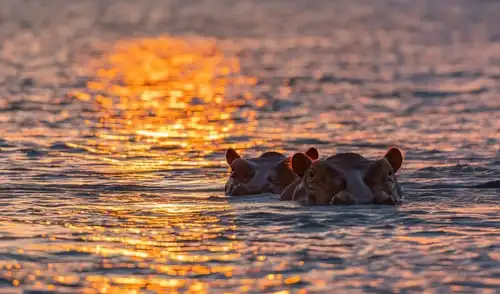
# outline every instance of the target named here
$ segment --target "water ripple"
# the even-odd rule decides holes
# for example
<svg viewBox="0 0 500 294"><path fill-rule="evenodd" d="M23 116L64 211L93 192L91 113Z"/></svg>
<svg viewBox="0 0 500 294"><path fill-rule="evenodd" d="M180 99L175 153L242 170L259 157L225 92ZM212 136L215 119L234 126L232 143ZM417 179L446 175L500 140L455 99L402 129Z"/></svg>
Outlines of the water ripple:
<svg viewBox="0 0 500 294"><path fill-rule="evenodd" d="M174 1L30 1L5 0L0 2L1 42L0 52L0 285L5 293L116 293L171 292L330 293L334 288L339 292L496 292L500 286L499 134L500 116L499 2L492 1L366 1L362 0L271 1L249 1L234 3L228 0ZM392 207L378 205L325 207L278 201L278 196L267 194L234 199L223 195L223 185L228 172L223 151L231 146L247 157L273 150L290 154L315 145L325 157L338 152L360 152L370 158L378 158L392 145L405 150L405 161L398 175L404 192L404 204Z"/></svg>

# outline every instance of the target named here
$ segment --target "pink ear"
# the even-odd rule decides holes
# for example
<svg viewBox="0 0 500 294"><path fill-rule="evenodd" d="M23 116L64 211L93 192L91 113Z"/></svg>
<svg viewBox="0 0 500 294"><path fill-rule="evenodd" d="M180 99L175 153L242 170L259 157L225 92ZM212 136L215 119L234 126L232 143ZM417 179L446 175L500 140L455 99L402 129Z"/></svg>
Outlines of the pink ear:
<svg viewBox="0 0 500 294"><path fill-rule="evenodd" d="M229 165L231 165L233 161L241 157L234 149L230 148L228 149L227 150L225 155L226 159L226 160Z"/></svg>
<svg viewBox="0 0 500 294"><path fill-rule="evenodd" d="M319 158L319 154L318 150L314 147L309 148L305 153L308 156L313 160L317 160Z"/></svg>
<svg viewBox="0 0 500 294"><path fill-rule="evenodd" d="M388 160L394 171L395 173L401 167L403 160L403 156L401 151L397 148L391 148L385 155L384 157Z"/></svg>
<svg viewBox="0 0 500 294"><path fill-rule="evenodd" d="M311 165L312 161L310 157L303 153L297 153L293 155L292 160L292 167L293 171L299 176L302 177L306 174L305 173L309 167Z"/></svg>

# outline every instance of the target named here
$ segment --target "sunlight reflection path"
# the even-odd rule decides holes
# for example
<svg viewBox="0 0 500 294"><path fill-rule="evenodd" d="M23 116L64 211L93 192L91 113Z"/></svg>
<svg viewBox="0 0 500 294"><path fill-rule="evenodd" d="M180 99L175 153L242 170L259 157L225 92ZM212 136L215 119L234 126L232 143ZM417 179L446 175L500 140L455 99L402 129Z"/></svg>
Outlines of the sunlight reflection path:
<svg viewBox="0 0 500 294"><path fill-rule="evenodd" d="M93 153L104 154L107 161L114 165L120 165L120 171L145 171L172 167L198 167L214 164L203 157L208 154L222 150L228 146L225 139L229 136L237 136L251 131L255 126L255 112L241 108L252 95L244 93L245 87L255 83L255 79L241 75L238 60L224 55L217 47L215 42L208 39L184 39L164 37L163 38L128 40L119 42L113 46L111 51L92 61L90 66L96 74L95 78L88 82L86 91L71 93L78 99L95 103L99 109L98 121L87 121L88 125L95 130L95 136L80 144L73 144L74 148L85 148ZM191 160L186 160L178 156L190 152ZM245 121L244 127L235 121Z"/></svg>

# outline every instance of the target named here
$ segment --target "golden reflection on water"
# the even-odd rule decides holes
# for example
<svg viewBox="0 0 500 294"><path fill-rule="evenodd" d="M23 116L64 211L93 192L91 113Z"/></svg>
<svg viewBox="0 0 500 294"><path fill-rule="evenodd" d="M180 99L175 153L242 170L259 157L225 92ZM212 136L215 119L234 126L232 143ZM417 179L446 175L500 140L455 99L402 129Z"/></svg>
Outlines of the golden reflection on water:
<svg viewBox="0 0 500 294"><path fill-rule="evenodd" d="M98 123L91 121L87 122L94 130L94 136L82 144L73 144L73 147L82 147L94 153L115 156L105 156L106 160L113 165L120 166L121 171L153 170L157 168L170 168L168 165L198 167L210 164L202 156L227 147L223 140L229 136L251 131L255 126L255 111L239 109L252 95L244 88L256 82L253 78L243 76L240 72L238 60L227 56L217 47L215 42L207 39L182 39L165 37L161 38L120 41L101 57L90 62L90 67L96 77L87 83L87 91L72 94L81 100L94 102L98 108ZM178 155L194 151L199 157L188 160ZM244 129L236 125L235 119L245 119ZM143 157L123 165L121 159ZM166 152L176 150L175 154Z"/></svg>
<svg viewBox="0 0 500 294"><path fill-rule="evenodd" d="M97 120L88 120L87 125L93 129L93 135L84 142L68 144L75 148L83 148L109 164L110 171L124 173L184 167L198 167L211 164L203 156L228 147L223 139L249 131L255 126L255 111L240 109L252 95L244 91L245 87L254 83L254 79L242 76L236 59L224 55L214 42L206 39L165 38L120 41L99 58L92 60L89 66L94 76L88 83L85 91L72 93L74 97L97 106ZM216 275L231 278L235 272L232 263L240 258L241 245L230 231L236 229L230 224L220 224L220 219L212 213L227 210L227 205L188 206L172 203L155 203L149 206L141 201L141 208L117 205L92 206L84 205L77 208L84 214L91 210L92 214L100 213L115 224L111 227L94 225L66 224L67 228L84 234L85 246L77 243L60 244L56 246L39 244L27 250L76 252L102 257L101 267L113 275L89 274L81 282L89 285L87 293L138 293L145 290L173 293L181 292L202 293L219 282L207 282L194 277ZM113 273L114 269L122 269L131 267L141 269L152 273L147 275ZM295 282L271 277L260 284L262 286ZM55 279L60 285L73 278L58 274ZM239 284L249 290L256 281L249 279ZM246 121L243 127L236 125L236 119ZM223 234L226 241L216 241ZM189 152L189 158L182 156ZM243 145L253 144L246 141Z"/></svg>
<svg viewBox="0 0 500 294"><path fill-rule="evenodd" d="M56 257L46 264L41 266L27 262L0 263L0 277L9 281L14 286L29 286L34 290L67 290L82 289L77 293L144 293L150 291L157 293L213 293L213 289L232 288L231 292L267 291L300 286L304 279L298 274L281 274L279 268L275 268L276 273L262 273L252 278L249 273L259 274L267 257L259 254L255 268L242 267L241 260L247 258L248 248L244 242L237 240L235 235L236 227L229 218L222 222L219 216L229 209L228 204L201 204L149 203L131 204L123 200L119 202L111 194L107 202L91 205L87 205L82 202L75 204L73 213L81 216L80 221L52 222L56 229L38 238L44 238L46 242L28 243L14 253L29 259L41 256ZM17 223L16 235L28 237L38 235L39 228L31 229L31 224ZM106 224L95 223L106 215ZM277 293L291 293L285 290ZM120 198L127 199L126 194ZM60 262L67 258L68 262Z"/></svg>
<svg viewBox="0 0 500 294"><path fill-rule="evenodd" d="M12 285L29 284L36 289L54 290L63 287L77 286L85 289L84 293L143 293L146 289L158 293L207 293L211 287L225 284L223 278L231 278L237 266L232 264L239 262L242 243L236 240L233 232L236 228L230 221L222 224L218 215L229 209L227 204L193 205L169 203L152 203L144 202L133 207L126 200L126 195L120 195L124 200L119 202L111 196L105 203L93 205L75 204L73 213L83 216L79 222L63 222L64 227L43 236L48 242L29 243L17 250L16 254L35 258L40 255L67 256L77 255L78 264L50 263L47 268L31 269L29 277L24 274L31 265L24 263L0 263L0 277L11 281ZM30 224L19 224L9 230L16 232L16 236L28 237L39 234L40 227L32 229ZM108 224L102 225L96 224L94 219L87 219L86 215L94 215L98 220L105 216ZM259 283L262 287L277 283L276 279L267 279ZM199 278L214 276L220 277L212 281ZM70 236L79 236L77 242L67 242L75 238ZM257 281L249 279L244 285Z"/></svg>
<svg viewBox="0 0 500 294"><path fill-rule="evenodd" d="M82 287L85 293L141 293L146 290L162 293L203 293L215 288L231 288L241 292L280 289L293 285L294 289L311 285L326 287L328 283L324 276L288 272L294 263L287 260L277 262L272 259L277 250L271 242L261 246L270 248L262 252L237 239L235 231L242 231L231 220L221 218L231 207L222 201L202 204L164 202L169 200L146 198L137 193L100 196L96 205L88 204L85 199L74 199L68 220L16 226L9 224L5 231L16 232L16 237L28 238L36 236L47 241L24 245L13 253L35 259L39 256L52 255L58 260L69 256L79 264L49 263L46 268L34 267L27 262L0 262L0 277L16 286L33 285L34 289L53 290L63 287ZM240 107L253 97L245 88L256 80L241 75L237 60L224 55L211 40L199 39L161 38L120 41L100 58L93 60L89 66L94 74L85 91L73 93L76 98L96 106L96 118L86 121L93 133L81 142L66 143L71 147L85 149L90 152L83 155L107 162L106 171L122 173L129 185L132 172L198 167L213 164L205 156L230 146L243 149L257 143L251 138L235 145L225 142L229 136L239 136L251 133L256 128L256 112ZM451 236L433 235L409 235L405 228L391 239L426 257L443 244L452 244L462 232L447 231ZM342 136L346 142L378 140L377 135L370 130ZM455 208L450 214L470 215L474 213L481 215L493 212L491 207L469 207ZM268 121L269 125L264 138L282 139L291 134L279 128L274 121ZM314 128L318 122L331 123L331 115L325 114L315 117L308 127ZM365 268L348 268L335 274L358 275L367 273ZM421 284L420 280L399 281L397 288ZM306 132L304 124L298 124L292 133L299 137ZM467 238L484 235L486 230L482 228L481 232L467 231ZM340 256L348 256L352 248L336 248ZM243 268L249 255L256 260L250 269ZM350 286L364 287L366 281L350 280ZM369 281L370 287L377 287L383 283L383 278ZM173 179L173 183L162 183L162 187L179 186L180 182ZM329 140L328 134L316 134L318 139ZM192 184L191 179L183 177L181 185ZM474 254L461 252L460 257L474 258ZM329 128L341 129L342 125L334 122ZM374 246L368 246L361 255L370 253ZM61 225L70 232L57 232ZM498 254L491 254L492 259L499 260ZM48 231L48 227L57 227L55 232ZM302 267L305 263L302 259L297 266ZM210 183L201 179L205 187ZM258 107L260 102L253 101Z"/></svg>

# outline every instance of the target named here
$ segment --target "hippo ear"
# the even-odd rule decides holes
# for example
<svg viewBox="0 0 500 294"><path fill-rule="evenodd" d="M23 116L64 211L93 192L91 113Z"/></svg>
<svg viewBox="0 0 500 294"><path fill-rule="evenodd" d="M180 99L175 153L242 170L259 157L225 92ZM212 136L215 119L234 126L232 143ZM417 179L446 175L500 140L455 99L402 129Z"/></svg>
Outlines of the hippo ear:
<svg viewBox="0 0 500 294"><path fill-rule="evenodd" d="M403 161L403 156L401 151L397 148L391 148L384 156L389 162L395 172L397 172L401 166Z"/></svg>
<svg viewBox="0 0 500 294"><path fill-rule="evenodd" d="M318 150L314 147L309 148L305 153L308 156L313 160L317 160L319 158L319 154Z"/></svg>
<svg viewBox="0 0 500 294"><path fill-rule="evenodd" d="M234 149L230 148L228 149L227 150L225 155L226 159L226 160L229 165L231 165L233 161L241 157Z"/></svg>
<svg viewBox="0 0 500 294"><path fill-rule="evenodd" d="M292 160L292 167L293 171L299 176L302 177L306 174L305 173L309 167L311 165L312 161L310 157L304 153L297 153L293 155Z"/></svg>

